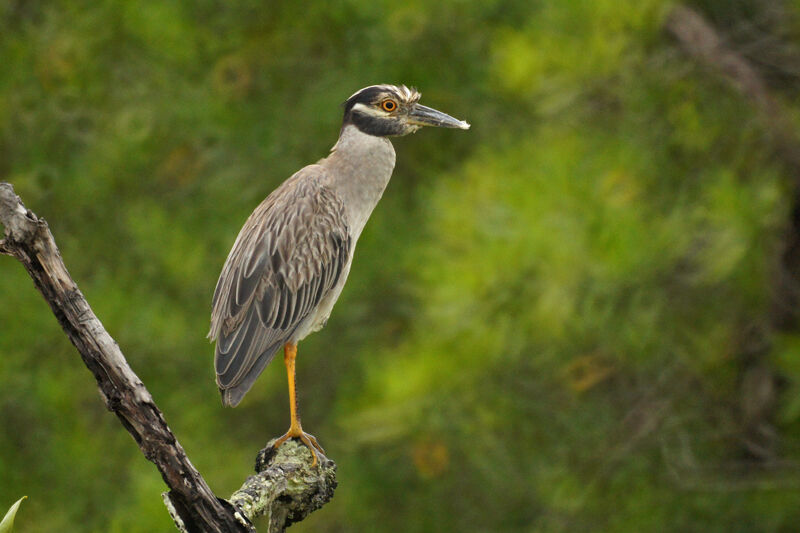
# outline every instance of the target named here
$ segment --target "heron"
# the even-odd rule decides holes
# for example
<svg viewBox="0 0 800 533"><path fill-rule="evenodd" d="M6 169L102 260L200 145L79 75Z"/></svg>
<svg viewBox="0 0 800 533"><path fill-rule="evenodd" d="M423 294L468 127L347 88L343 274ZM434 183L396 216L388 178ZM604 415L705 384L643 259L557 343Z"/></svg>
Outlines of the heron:
<svg viewBox="0 0 800 533"><path fill-rule="evenodd" d="M413 88L385 84L369 86L358 91L343 103L344 115L338 140L327 157L298 171L267 196L248 218L237 237L222 269L213 297L209 339L216 342L215 355L216 380L224 405L235 407L282 346L287 374L290 409L290 428L273 444L276 448L289 438L297 438L311 451L314 466L317 462L317 452L325 454L314 436L303 431L298 413L295 382L295 364L298 342L324 326L347 280L359 236L387 186L394 168L396 156L389 137L407 135L425 126L468 129L470 124L419 103L421 94Z"/></svg>

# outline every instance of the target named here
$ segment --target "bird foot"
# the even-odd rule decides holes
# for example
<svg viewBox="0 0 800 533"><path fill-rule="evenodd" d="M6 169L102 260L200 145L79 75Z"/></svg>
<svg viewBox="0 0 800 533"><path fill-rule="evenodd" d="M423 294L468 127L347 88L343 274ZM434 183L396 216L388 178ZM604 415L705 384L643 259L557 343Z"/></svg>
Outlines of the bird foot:
<svg viewBox="0 0 800 533"><path fill-rule="evenodd" d="M289 428L291 429L285 434L276 440L273 446L276 450L286 441L291 438L297 438L308 448L312 455L312 468L317 464L317 451L324 456L325 452L313 435L306 433L300 429Z"/></svg>

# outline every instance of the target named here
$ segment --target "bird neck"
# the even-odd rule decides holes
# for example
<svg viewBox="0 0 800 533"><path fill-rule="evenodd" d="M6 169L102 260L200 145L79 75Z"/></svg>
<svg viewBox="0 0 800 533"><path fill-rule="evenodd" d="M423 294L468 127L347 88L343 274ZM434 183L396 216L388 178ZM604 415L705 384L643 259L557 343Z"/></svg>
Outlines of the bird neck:
<svg viewBox="0 0 800 533"><path fill-rule="evenodd" d="M395 163L395 152L390 141L386 138L365 134L353 125L346 125L342 129L340 136L330 155L318 163L329 169L329 185L341 198L345 206L352 237L358 238L368 218L380 199L390 179Z"/></svg>

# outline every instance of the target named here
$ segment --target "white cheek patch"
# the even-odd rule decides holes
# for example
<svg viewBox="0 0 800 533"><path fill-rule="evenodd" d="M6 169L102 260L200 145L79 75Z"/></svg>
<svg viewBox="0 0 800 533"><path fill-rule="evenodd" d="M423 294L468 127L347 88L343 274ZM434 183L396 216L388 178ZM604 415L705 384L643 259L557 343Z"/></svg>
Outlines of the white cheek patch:
<svg viewBox="0 0 800 533"><path fill-rule="evenodd" d="M366 115L383 118L387 117L391 114L380 109L376 108L360 103L356 103L352 108L352 110Z"/></svg>

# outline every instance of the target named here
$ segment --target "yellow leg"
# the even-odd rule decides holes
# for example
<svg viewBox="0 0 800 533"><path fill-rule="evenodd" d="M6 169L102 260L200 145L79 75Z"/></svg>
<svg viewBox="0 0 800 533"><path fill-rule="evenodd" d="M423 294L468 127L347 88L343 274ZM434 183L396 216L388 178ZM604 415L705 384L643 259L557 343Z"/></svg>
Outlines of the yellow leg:
<svg viewBox="0 0 800 533"><path fill-rule="evenodd" d="M317 461L317 450L324 455L324 451L318 443L314 436L306 433L302 430L299 418L297 414L297 405L295 385L295 362L297 351L297 345L292 343L286 343L284 347L284 360L287 372L290 406L290 427L288 431L275 442L274 447L277 448L290 438L299 438L309 449L313 457L312 466L316 465Z"/></svg>

